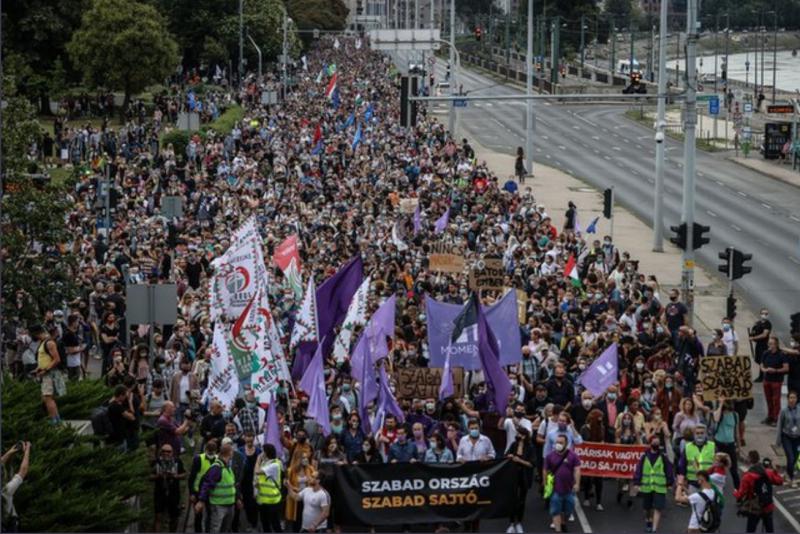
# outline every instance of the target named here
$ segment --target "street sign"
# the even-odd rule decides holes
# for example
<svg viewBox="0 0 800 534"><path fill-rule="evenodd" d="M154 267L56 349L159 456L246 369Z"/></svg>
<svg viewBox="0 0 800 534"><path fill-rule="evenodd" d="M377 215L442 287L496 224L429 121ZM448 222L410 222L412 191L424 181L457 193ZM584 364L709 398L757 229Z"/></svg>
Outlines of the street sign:
<svg viewBox="0 0 800 534"><path fill-rule="evenodd" d="M752 130L750 126L744 126L743 129L743 137L748 140L751 139L752 135Z"/></svg>
<svg viewBox="0 0 800 534"><path fill-rule="evenodd" d="M430 56L432 57L428 58L428 63L431 65L435 65L436 61L436 57L434 56Z"/></svg>
<svg viewBox="0 0 800 534"><path fill-rule="evenodd" d="M701 94L703 95L698 94L696 98L697 102L705 102L709 101L714 100L714 99L719 100L720 96L717 94Z"/></svg>
<svg viewBox="0 0 800 534"><path fill-rule="evenodd" d="M466 108L467 106L467 100L461 99L455 99L457 100L453 100L453 107L459 107Z"/></svg>
<svg viewBox="0 0 800 534"><path fill-rule="evenodd" d="M719 99L711 99L713 100L709 100L709 114L712 115L718 115L720 110L720 103Z"/></svg>
<svg viewBox="0 0 800 534"><path fill-rule="evenodd" d="M753 106L752 102L745 102L743 108L745 113L752 113L753 111Z"/></svg>
<svg viewBox="0 0 800 534"><path fill-rule="evenodd" d="M784 114L790 114L794 113L794 107L790 104L783 104L781 105L771 105L767 106L767 113Z"/></svg>

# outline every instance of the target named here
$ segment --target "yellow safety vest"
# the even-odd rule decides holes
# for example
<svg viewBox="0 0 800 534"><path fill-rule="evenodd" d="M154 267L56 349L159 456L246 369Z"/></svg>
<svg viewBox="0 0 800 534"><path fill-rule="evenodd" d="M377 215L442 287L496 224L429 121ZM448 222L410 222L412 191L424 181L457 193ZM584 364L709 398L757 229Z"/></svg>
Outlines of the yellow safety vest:
<svg viewBox="0 0 800 534"><path fill-rule="evenodd" d="M710 469L713 464L715 453L715 443L709 441L704 444L702 449L699 449L696 444L692 442L687 444L685 449L686 465L686 478L690 481L697 481L697 472L702 470L704 471Z"/></svg>
<svg viewBox="0 0 800 534"><path fill-rule="evenodd" d="M655 493L666 494L666 480L663 459L660 455L654 464L650 463L649 457L644 457L640 492L645 493Z"/></svg>
<svg viewBox="0 0 800 534"><path fill-rule="evenodd" d="M230 506L235 504L236 500L235 476L231 468L224 465L218 458L213 464L221 467L221 478L211 491L209 497L209 504L223 506Z"/></svg>
<svg viewBox="0 0 800 534"><path fill-rule="evenodd" d="M281 500L281 473L280 462L277 460L271 460L270 463L278 463L278 473L277 480L273 480L265 475L263 471L259 471L256 475L257 494L256 499L257 504L278 504Z"/></svg>
<svg viewBox="0 0 800 534"><path fill-rule="evenodd" d="M202 479L216 459L216 455L208 459L205 453L204 453L200 455L200 468L197 474L193 484L193 489L194 493L199 493Z"/></svg>

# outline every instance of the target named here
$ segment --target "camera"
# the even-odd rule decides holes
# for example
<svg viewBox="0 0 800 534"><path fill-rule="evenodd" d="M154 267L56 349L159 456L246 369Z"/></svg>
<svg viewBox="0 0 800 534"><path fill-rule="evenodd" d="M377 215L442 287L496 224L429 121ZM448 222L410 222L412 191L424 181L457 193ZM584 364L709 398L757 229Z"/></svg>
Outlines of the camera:
<svg viewBox="0 0 800 534"><path fill-rule="evenodd" d="M664 139L664 135L663 132L659 131L655 133L655 139L656 143L660 144L663 143Z"/></svg>

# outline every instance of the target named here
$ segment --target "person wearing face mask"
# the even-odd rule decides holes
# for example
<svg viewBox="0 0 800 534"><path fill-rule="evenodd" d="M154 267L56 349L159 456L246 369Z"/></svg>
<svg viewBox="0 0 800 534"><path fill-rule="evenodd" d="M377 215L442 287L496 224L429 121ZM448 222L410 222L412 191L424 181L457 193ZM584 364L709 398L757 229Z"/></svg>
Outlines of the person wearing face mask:
<svg viewBox="0 0 800 534"><path fill-rule="evenodd" d="M506 452L506 457L520 466L513 489L514 510L509 518L510 522L507 532L524 533L522 524L528 492L532 486L534 470L534 449L530 440L531 433L525 428L519 428L514 440Z"/></svg>
<svg viewBox="0 0 800 534"><path fill-rule="evenodd" d="M248 390L245 395L244 399L245 403L238 411L234 419L237 426L242 429L242 434L251 433L258 436L260 430L263 426L265 419L265 414L263 409L257 404L254 392L252 390Z"/></svg>
<svg viewBox="0 0 800 534"><path fill-rule="evenodd" d="M657 532L662 512L666 506L666 496L668 488L674 485L674 473L672 464L664 453L659 436L652 436L649 441L649 447L638 463L632 482L636 492L641 496L645 513L645 532Z"/></svg>
<svg viewBox="0 0 800 534"><path fill-rule="evenodd" d="M727 354L727 349L726 345L723 341L723 331L720 329L715 329L713 332L713 338L709 343L706 349L706 356L719 356Z"/></svg>
<svg viewBox="0 0 800 534"><path fill-rule="evenodd" d="M697 477L698 471L708 471L713 465L716 452L716 447L713 441L708 440L707 429L705 425L700 424L694 427L693 434L693 441L687 442L682 453L681 453L677 468L679 484L685 487L688 485L696 488L699 487Z"/></svg>
<svg viewBox="0 0 800 534"><path fill-rule="evenodd" d="M505 452L507 453L515 442L517 434L519 428L525 428L529 434L532 433L532 425L530 420L526 416L525 405L521 402L517 401L513 405L506 408L506 417L498 419L498 429L506 431L506 447Z"/></svg>
<svg viewBox="0 0 800 534"><path fill-rule="evenodd" d="M595 409L595 404L593 396L591 392L585 389L580 396L580 403L572 408L571 412L576 429L582 429L587 419L589 413Z"/></svg>
<svg viewBox="0 0 800 534"><path fill-rule="evenodd" d="M759 375L755 382L762 382L764 378L764 374L760 369L763 354L768 350L768 342L772 332L772 324L769 319L769 310L763 307L760 311L760 318L749 331L749 340L751 343L752 353L755 363L759 365Z"/></svg>
<svg viewBox="0 0 800 534"><path fill-rule="evenodd" d="M722 340L726 348L726 355L738 355L739 345L739 339L734 327L732 320L728 318L724 318L722 322Z"/></svg>
<svg viewBox="0 0 800 534"><path fill-rule="evenodd" d="M309 454L305 451L301 449L295 448L291 454L291 459L287 470L286 483L290 498L286 498L285 518L292 526L290 530L295 532L299 532L302 526L301 521L303 514L303 502L293 497L292 493L297 494L310 485L312 477L315 480L317 476L317 470L311 463ZM303 438L305 444L305 435Z"/></svg>
<svg viewBox="0 0 800 534"><path fill-rule="evenodd" d="M659 408L665 422L671 427L675 416L680 410L680 403L682 398L675 388L675 381L673 375L669 374L664 376L663 384L663 388L657 391L656 400L656 404Z"/></svg>
<svg viewBox="0 0 800 534"><path fill-rule="evenodd" d="M330 414L331 432L337 436L341 436L345 429L343 413L342 408L338 406L334 406L331 410Z"/></svg>
<svg viewBox="0 0 800 534"><path fill-rule="evenodd" d="M566 410L561 410L557 417L556 423L548 432L544 443L543 456L547 457L553 449L560 436L566 436L569 448L582 443L583 439L576 429L569 414Z"/></svg>
<svg viewBox="0 0 800 534"><path fill-rule="evenodd" d="M360 448L360 452L355 457L352 462L354 464L383 464L383 459L376 446L374 439L371 437L365 437L362 442Z"/></svg>
<svg viewBox="0 0 800 534"><path fill-rule="evenodd" d="M624 403L619 397L618 392L618 388L615 384L608 388L603 400L598 405L604 416L604 424L607 430L606 441L614 443L615 439L615 430L617 418L624 410Z"/></svg>
<svg viewBox="0 0 800 534"><path fill-rule="evenodd" d="M680 292L676 289L672 289L669 296L670 302L664 308L663 314L669 331L675 344L677 339L678 329L682 326L687 325L688 308L679 300Z"/></svg>
<svg viewBox="0 0 800 534"><path fill-rule="evenodd" d="M575 393L573 384L566 375L566 369L563 363L560 362L555 364L554 368L553 375L546 383L548 397L552 402L566 407L570 405L574 398Z"/></svg>
<svg viewBox="0 0 800 534"><path fill-rule="evenodd" d="M170 400L179 408L177 410L179 421L182 421L183 415L190 407L190 393L194 391L199 391L199 385L195 377L191 372L191 362L185 358L180 361L180 368L179 372L173 375L170 387Z"/></svg>
<svg viewBox="0 0 800 534"><path fill-rule="evenodd" d="M461 438L457 451L456 459L458 462L483 461L495 459L495 450L491 441L487 436L481 434L479 421L473 418L468 421L468 434Z"/></svg>
<svg viewBox="0 0 800 534"><path fill-rule="evenodd" d="M361 419L357 413L351 413L348 419L348 426L341 435L342 446L349 462L352 462L361 451L361 447L366 436L362 428Z"/></svg>
<svg viewBox="0 0 800 534"><path fill-rule="evenodd" d="M761 423L776 427L781 405L781 391L785 376L789 370L789 360L785 354L781 351L778 338L772 335L768 341L768 349L762 354L760 368L764 375L763 382L764 394L767 406L767 417Z"/></svg>
<svg viewBox="0 0 800 534"><path fill-rule="evenodd" d="M390 446L387 461L389 463L414 463L418 461L419 455L417 447L414 442L408 439L407 430L405 426L398 426L395 442Z"/></svg>
<svg viewBox="0 0 800 534"><path fill-rule="evenodd" d="M553 451L545 456L544 468L548 481L545 488L545 498L550 498L549 511L552 521L551 528L558 532L565 532L562 526L574 511L576 495L580 487L580 459L568 446L567 436L560 435L554 445Z"/></svg>
<svg viewBox="0 0 800 534"><path fill-rule="evenodd" d="M589 413L584 424L581 427L581 436L583 440L596 443L602 443L606 441L606 431L603 414L599 409L593 408ZM581 487L583 494L583 506L588 509L591 505L590 498L593 492L596 502L596 511L605 511L602 504L603 486L603 477L598 477L584 476L581 480Z"/></svg>
<svg viewBox="0 0 800 534"><path fill-rule="evenodd" d="M326 437L321 449L316 453L316 462L320 483L323 488L330 493L334 490L336 484L335 479L335 466L345 465L348 461L344 452L341 448L339 440L336 434L331 434ZM329 519L330 523L336 525L340 522L337 516L332 509Z"/></svg>
<svg viewBox="0 0 800 534"><path fill-rule="evenodd" d="M433 410L435 414L435 405L431 400L427 403L421 399L414 399L411 410L406 418L406 423L410 425L417 423L421 424L426 435L430 433L436 422L427 412L426 407L428 403L433 404Z"/></svg>
<svg viewBox="0 0 800 534"><path fill-rule="evenodd" d="M431 437L429 441L429 445L424 455L423 462L427 464L437 464L441 463L445 464L454 462L454 457L452 452L446 445L444 437L436 431Z"/></svg>

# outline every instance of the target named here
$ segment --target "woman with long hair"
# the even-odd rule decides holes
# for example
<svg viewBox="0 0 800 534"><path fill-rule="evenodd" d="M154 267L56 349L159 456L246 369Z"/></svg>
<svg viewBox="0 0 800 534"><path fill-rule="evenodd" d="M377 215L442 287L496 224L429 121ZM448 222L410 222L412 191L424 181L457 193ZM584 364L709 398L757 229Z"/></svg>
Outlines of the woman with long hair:
<svg viewBox="0 0 800 534"><path fill-rule="evenodd" d="M516 482L513 489L514 509L510 517L510 524L506 532L512 532L523 533L522 523L525 510L527 495L532 485L534 476L534 448L531 442L531 433L525 426L517 425L515 440L511 445L506 456L513 462L520 465Z"/></svg>
<svg viewBox="0 0 800 534"><path fill-rule="evenodd" d="M305 448L300 447L296 447L291 457L286 479L286 486L295 493L299 493L303 489L307 487L309 479L317 476L317 469L312 465L310 455ZM298 501L291 497L286 499L285 519L292 524L293 531L299 532L301 528L302 510L302 501Z"/></svg>

